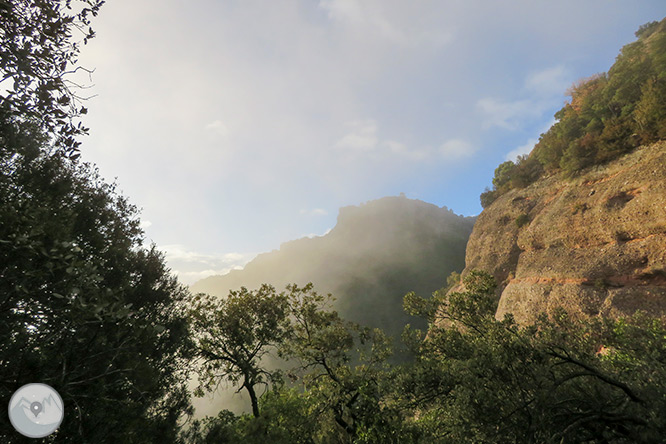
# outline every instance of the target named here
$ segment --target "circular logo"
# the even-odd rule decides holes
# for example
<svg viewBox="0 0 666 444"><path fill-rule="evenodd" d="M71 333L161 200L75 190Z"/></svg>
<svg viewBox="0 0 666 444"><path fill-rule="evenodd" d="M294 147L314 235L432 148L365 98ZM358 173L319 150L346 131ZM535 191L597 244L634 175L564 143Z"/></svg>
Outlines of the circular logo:
<svg viewBox="0 0 666 444"><path fill-rule="evenodd" d="M9 418L14 428L24 436L32 438L41 438L49 435L57 429L63 420L63 402L58 392L48 385L40 383L31 383L21 387L13 394L8 406Z"/></svg>

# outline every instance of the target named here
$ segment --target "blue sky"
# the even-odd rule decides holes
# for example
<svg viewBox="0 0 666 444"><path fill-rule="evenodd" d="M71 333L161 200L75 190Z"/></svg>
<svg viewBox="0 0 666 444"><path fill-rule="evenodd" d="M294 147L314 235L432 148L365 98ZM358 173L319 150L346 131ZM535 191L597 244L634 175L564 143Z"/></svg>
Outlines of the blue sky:
<svg viewBox="0 0 666 444"><path fill-rule="evenodd" d="M82 147L83 159L97 163L103 176L116 181L132 202L141 207L147 237L166 252L168 263L186 283L242 265L257 253L276 249L283 241L325 232L335 225L338 208L401 193L471 216L481 212L478 195L489 185L496 165L528 150L553 122L553 115L566 101L565 90L577 79L608 70L622 46L634 40L634 33L641 24L666 16L664 1L522 1L273 0L269 1L181 0L143 1L115 0L106 4L93 25L98 35L83 50L81 64L95 70L86 124L92 129Z"/></svg>

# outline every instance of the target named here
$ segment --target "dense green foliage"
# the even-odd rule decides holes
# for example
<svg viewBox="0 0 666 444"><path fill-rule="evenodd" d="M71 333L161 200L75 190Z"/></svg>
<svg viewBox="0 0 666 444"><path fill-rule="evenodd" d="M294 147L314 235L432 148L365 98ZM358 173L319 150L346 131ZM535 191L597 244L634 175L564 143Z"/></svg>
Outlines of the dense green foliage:
<svg viewBox="0 0 666 444"><path fill-rule="evenodd" d="M622 443L659 442L666 431L666 383L666 323L642 316L621 320L574 320L562 312L551 319L541 318L535 325L517 326L511 317L495 320L495 283L491 275L473 270L463 278L463 290L454 292L443 289L427 299L411 293L405 297L405 310L428 319L428 332L406 328L402 338L414 349L415 361L395 367L385 364L389 349L382 334L346 323L326 307L326 298L316 294L309 285L303 289L291 287L281 295L291 308L286 310L289 329L275 349L281 356L296 359L297 365L286 372L291 382L274 384L259 400L259 416L236 416L225 410L216 417L195 421L181 436L185 442L199 443L252 442L347 443ZM458 288L459 277L454 275L449 284ZM364 349L352 352L357 345L365 345ZM277 297L273 291L265 296Z"/></svg>
<svg viewBox="0 0 666 444"><path fill-rule="evenodd" d="M153 247L143 247L137 209L100 178L93 167L76 161L77 136L85 131L75 121L82 111L64 77L79 49L71 40L71 32L88 24L87 16L96 14L100 1L47 1L36 2L0 2L0 79L3 87L0 99L0 304L0 390L3 401L25 383L42 382L53 386L63 398L66 416L58 431L43 442L115 442L138 443L175 441L180 417L189 410L189 396L185 386L189 345L188 330L182 307L187 294L165 267L163 256ZM4 414L0 423L0 441L8 443L32 441L17 434ZM84 40L93 34L86 28Z"/></svg>
<svg viewBox="0 0 666 444"><path fill-rule="evenodd" d="M638 316L627 320L573 320L563 312L551 319L542 318L535 325L519 327L510 316L498 321L494 316L496 306L492 276L473 271L465 277L466 292L457 293L436 293L433 298L421 299L412 294L406 297L406 308L427 317L432 324L424 341L422 333L410 333L407 338L418 350L418 361L399 372L397 400L414 411L413 420L422 434L419 442L448 443L509 442L534 443L619 443L660 442L666 427L663 415L666 386L663 379L666 368L663 357L666 352L666 325L661 321Z"/></svg>
<svg viewBox="0 0 666 444"><path fill-rule="evenodd" d="M666 21L643 24L636 33L638 40L623 47L614 64L607 73L600 74L578 81L568 92L571 99L555 116L557 121L547 132L542 135L529 156L519 158L516 162L508 161L501 164L495 171L492 190L487 189L481 196L482 207L487 207L498 197L510 189L524 187L546 173L561 171L568 177L589 166L603 163L616 158L643 144L647 144L666 138Z"/></svg>
<svg viewBox="0 0 666 444"><path fill-rule="evenodd" d="M85 44L95 36L90 24L91 17L96 16L104 0L39 0L2 0L0 4L0 82L2 89L0 105L5 118L21 121L30 120L44 134L53 139L61 150L71 156L76 156L80 142L76 137L88 131L77 118L88 111L81 104L81 98L76 92L81 90L71 88L74 84L66 77L73 72L86 69L76 64L81 43ZM72 38L75 33L84 36L80 42Z"/></svg>
<svg viewBox="0 0 666 444"><path fill-rule="evenodd" d="M23 384L39 381L53 386L63 398L68 414L57 436L58 442L160 442L173 436L178 419L188 404L188 396L184 386L188 337L181 304L187 294L165 268L163 256L153 248L142 248L136 209L115 193L113 187L102 182L90 167L74 163L60 155L29 144L12 153L5 149L0 157L0 214L4 223L0 226L0 372L2 398L6 399ZM18 442L9 424L3 421L2 442Z"/></svg>
<svg viewBox="0 0 666 444"><path fill-rule="evenodd" d="M253 398L253 417L248 415L237 418L225 411L217 417L195 422L182 438L192 442L350 442L392 442L384 438L394 434L395 425L387 426L398 413L379 404L387 369L386 361L391 352L389 341L380 330L367 328L345 321L331 307L331 296L318 294L310 284L300 288L292 284L279 295L272 287L264 286L256 291L233 292L227 302L210 305L207 298L197 299L192 314L198 342L198 356L204 370L199 377L204 387L208 388L225 379L251 393L256 393L254 386L265 385L270 387L257 402ZM241 315L240 322L223 322L227 315L232 313L240 300L256 302L245 306L249 314ZM271 365L261 359L270 352L283 360L282 371L267 369ZM259 322L244 322L252 318ZM282 379L286 374L288 381Z"/></svg>

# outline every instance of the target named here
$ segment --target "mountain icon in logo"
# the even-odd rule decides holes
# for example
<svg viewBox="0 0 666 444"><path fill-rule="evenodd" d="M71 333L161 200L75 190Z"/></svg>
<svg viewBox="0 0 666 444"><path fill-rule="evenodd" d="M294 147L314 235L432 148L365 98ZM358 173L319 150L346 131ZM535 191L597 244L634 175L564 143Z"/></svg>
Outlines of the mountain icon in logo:
<svg viewBox="0 0 666 444"><path fill-rule="evenodd" d="M12 424L17 431L27 437L38 438L47 436L54 432L60 425L64 415L62 398L53 388L45 384L37 383L22 386L14 393L9 404L9 417Z"/></svg>

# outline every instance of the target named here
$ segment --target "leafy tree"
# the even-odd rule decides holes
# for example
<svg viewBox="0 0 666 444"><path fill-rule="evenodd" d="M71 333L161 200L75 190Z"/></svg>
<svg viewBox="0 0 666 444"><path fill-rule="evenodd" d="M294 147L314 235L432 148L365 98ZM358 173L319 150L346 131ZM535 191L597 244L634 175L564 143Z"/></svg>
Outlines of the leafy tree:
<svg viewBox="0 0 666 444"><path fill-rule="evenodd" d="M605 163L629 152L641 144L648 144L666 137L666 57L666 20L644 24L636 33L638 40L624 46L608 73L598 74L579 80L567 91L572 100L555 114L556 122L547 132L541 135L531 154L518 163L504 162L496 168L492 190L487 190L480 196L484 208L510 189L527 186L544 173L563 172L565 176L572 177L588 166Z"/></svg>
<svg viewBox="0 0 666 444"><path fill-rule="evenodd" d="M660 23L656 21L652 21L642 25L638 27L640 28L635 32L635 36L638 38L646 38L656 31L659 24Z"/></svg>
<svg viewBox="0 0 666 444"><path fill-rule="evenodd" d="M178 417L187 409L187 394L184 387L187 356L187 328L181 311L186 292L168 272L161 254L154 247L144 248L136 209L114 191L114 187L103 182L89 165L74 163L56 153L46 151L27 153L38 148L26 137L25 156L2 156L0 164L0 213L3 223L0 228L0 379L4 399L25 383L39 381L52 385L64 398L67 418L56 435L59 442L149 442L174 435ZM16 434L6 422L1 432L4 442L14 442Z"/></svg>
<svg viewBox="0 0 666 444"><path fill-rule="evenodd" d="M572 442L611 443L660 442L666 423L663 419L665 384L662 376L666 369L661 357L666 349L666 326L663 321L637 316L628 320L575 320L561 312L550 319L543 317L534 325L519 327L509 315L503 320L495 319L494 283L491 276L481 272L473 272L464 276L465 292L437 293L431 298L423 299L411 294L405 297L406 308L427 318L431 324L426 338L422 332L406 330L405 337L418 350L416 363L400 370L396 376L394 401L412 410L422 442L453 443L502 442L567 443Z"/></svg>
<svg viewBox="0 0 666 444"><path fill-rule="evenodd" d="M516 166L513 161L509 160L501 164L496 168L492 182L494 189L500 189L510 182L512 174L515 172Z"/></svg>
<svg viewBox="0 0 666 444"><path fill-rule="evenodd" d="M250 397L253 415L259 417L259 399L255 386L279 381L280 374L279 370L268 370L261 359L273 352L277 355L277 350L288 334L288 314L287 299L284 294L277 294L272 286L264 285L256 291L250 291L243 287L238 291L231 291L226 299L221 299L202 294L197 295L189 312L192 322L192 331L199 360L198 372L200 384L196 394L203 396L204 391L214 391L224 379L239 386L239 390L245 389Z"/></svg>
<svg viewBox="0 0 666 444"><path fill-rule="evenodd" d="M16 123L29 121L38 126L42 133L54 138L59 147L66 153L76 156L80 142L76 137L88 131L76 119L87 112L81 104L81 97L76 94L76 84L66 78L69 73L85 69L76 65L81 43L85 44L95 36L90 24L91 17L96 16L104 0L42 0L38 1L24 0L3 0L0 4L0 82L2 89L0 96L0 107L4 118ZM81 42L73 40L73 34L83 35Z"/></svg>
<svg viewBox="0 0 666 444"><path fill-rule="evenodd" d="M313 402L320 407L322 423L326 424L326 418L334 420L337 426L329 429L331 433L341 434L345 439L356 440L362 435L374 436L381 441L376 434L386 431L376 423L387 416L379 402L383 372L386 368L386 360L391 354L390 341L381 330L362 327L356 324L346 322L334 311L330 310L330 295L324 296L315 292L310 283L302 288L288 286L292 323L291 334L282 355L298 360L299 366L293 372L304 371L303 381Z"/></svg>
<svg viewBox="0 0 666 444"><path fill-rule="evenodd" d="M309 443L358 442L397 442L403 418L398 410L379 402L389 386L386 361L391 352L388 338L380 330L367 328L345 321L331 308L332 295L319 295L310 283L302 288L291 284L281 293L266 285L255 291L241 289L222 301L199 295L190 311L201 363L199 370L203 389L211 390L224 379L231 381L254 395L252 416L242 415L232 423L226 420L210 419L196 424L191 433L202 442L233 430L232 436L240 442L296 442ZM270 369L271 365L261 358L270 352L284 359L290 389L282 384L283 372ZM265 383L269 388L260 395L253 387Z"/></svg>
<svg viewBox="0 0 666 444"><path fill-rule="evenodd" d="M182 305L187 293L165 267L163 256L153 247L145 248L136 208L100 178L93 166L77 162L78 136L86 132L76 119L86 111L80 107L67 79L67 72L75 70L79 44L72 35L81 32L84 44L93 34L88 19L96 14L102 1L18 1L0 1L0 149L0 383L3 400L25 383L40 381L51 385L62 395L65 406L65 422L44 442L170 442L175 440L179 418L190 409L185 384L190 351ZM25 442L3 417L0 424L2 442Z"/></svg>
<svg viewBox="0 0 666 444"><path fill-rule="evenodd" d="M500 195L499 190L492 190L486 187L484 191L480 196L480 201L482 208L486 208L492 204Z"/></svg>

